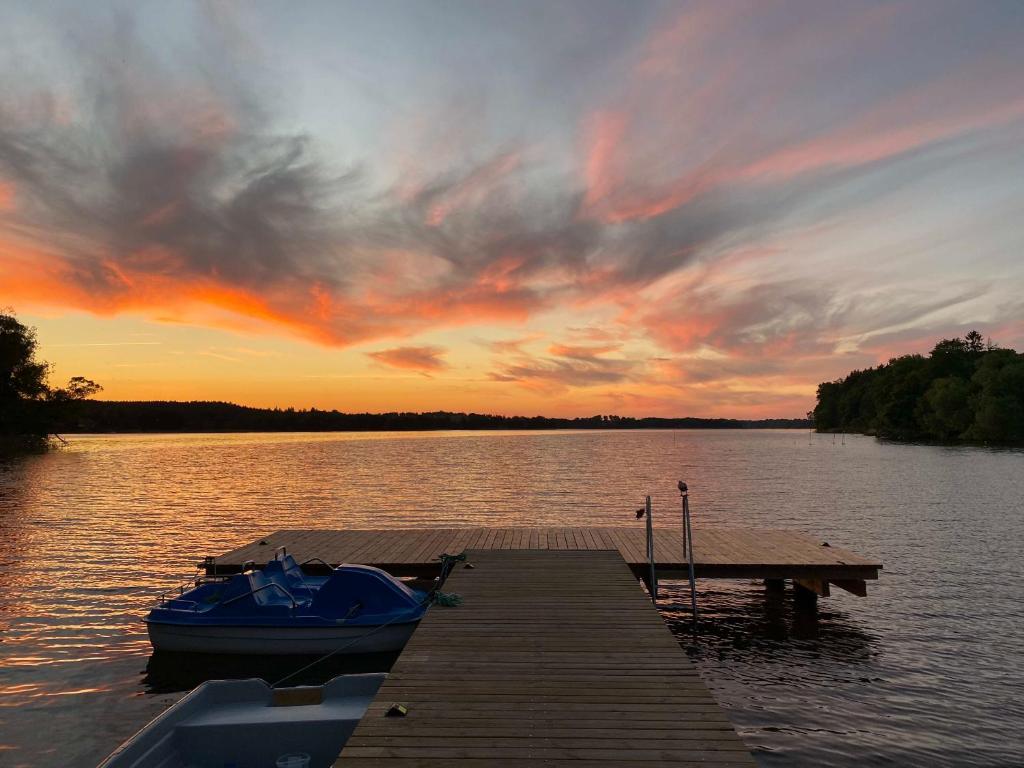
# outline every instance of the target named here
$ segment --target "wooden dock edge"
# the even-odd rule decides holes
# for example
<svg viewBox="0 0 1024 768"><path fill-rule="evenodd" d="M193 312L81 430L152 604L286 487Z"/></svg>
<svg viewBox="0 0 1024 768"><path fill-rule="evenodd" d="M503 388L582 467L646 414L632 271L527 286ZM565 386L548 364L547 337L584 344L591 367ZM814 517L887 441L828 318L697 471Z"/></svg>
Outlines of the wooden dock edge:
<svg viewBox="0 0 1024 768"><path fill-rule="evenodd" d="M278 547L283 547L300 561L315 557L334 566L347 562L371 564L399 577L433 579L439 572L438 556L443 552L456 553L467 549L490 550L586 551L617 550L636 577L645 581L650 578L643 527L540 528L534 527L502 528L466 528L388 529L372 530L280 530L200 564L211 574L238 573L248 561L259 567L273 557ZM883 565L800 532L773 530L695 528L694 534L695 578L764 580L771 590L781 582L791 580L799 594L828 595L832 586L863 597L867 592L866 582L877 580ZM682 553L679 533L672 529L654 529L657 578L664 580L688 580L688 565L685 559L672 559Z"/></svg>

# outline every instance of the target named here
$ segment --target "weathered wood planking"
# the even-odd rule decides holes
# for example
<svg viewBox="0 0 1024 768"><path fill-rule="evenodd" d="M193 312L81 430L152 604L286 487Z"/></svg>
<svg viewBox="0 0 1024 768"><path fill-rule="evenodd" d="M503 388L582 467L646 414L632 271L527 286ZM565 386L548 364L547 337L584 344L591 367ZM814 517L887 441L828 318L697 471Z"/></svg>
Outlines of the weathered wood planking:
<svg viewBox="0 0 1024 768"><path fill-rule="evenodd" d="M363 530L280 530L216 558L218 572L235 572L249 559L261 564L271 558L275 547L283 546L300 561L317 557L333 565L345 562L372 564L401 576L431 576L437 569L437 556L443 552L458 553L467 548L505 550L618 550L637 575L646 568L644 526L631 527L541 528L447 528ZM801 579L852 583L877 578L882 565L797 531L699 528L694 530L694 559L697 578ZM687 578L687 566L678 529L655 529L655 549L659 578Z"/></svg>
<svg viewBox="0 0 1024 768"><path fill-rule="evenodd" d="M445 587L464 599L458 608L433 607L422 621L335 764L336 768L412 768L543 765L754 766L753 759L617 551L567 551L569 538L556 536L567 543L561 550L468 550L473 569L456 568ZM394 702L408 706L406 717L384 716Z"/></svg>

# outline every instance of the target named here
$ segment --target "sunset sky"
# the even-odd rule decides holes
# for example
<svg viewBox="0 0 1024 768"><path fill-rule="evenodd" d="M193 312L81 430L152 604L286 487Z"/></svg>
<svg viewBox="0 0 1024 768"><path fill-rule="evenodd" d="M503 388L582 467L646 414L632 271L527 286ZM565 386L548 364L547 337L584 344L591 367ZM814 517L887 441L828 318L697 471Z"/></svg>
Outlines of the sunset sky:
<svg viewBox="0 0 1024 768"><path fill-rule="evenodd" d="M817 383L977 328L1005 346L1024 347L1024 2L994 2L522 2L311 3L7 2L0 7L0 303L36 328L57 380L83 374L103 384L108 399L218 399L249 404L365 410L447 410L556 415L801 416L812 407Z"/></svg>

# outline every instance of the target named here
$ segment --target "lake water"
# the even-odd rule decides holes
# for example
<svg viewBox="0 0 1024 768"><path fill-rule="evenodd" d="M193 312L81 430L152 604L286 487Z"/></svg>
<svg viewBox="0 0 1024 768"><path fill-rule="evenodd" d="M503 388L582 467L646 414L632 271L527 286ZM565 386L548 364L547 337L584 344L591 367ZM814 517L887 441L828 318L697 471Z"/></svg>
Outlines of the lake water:
<svg viewBox="0 0 1024 768"><path fill-rule="evenodd" d="M274 674L281 670L222 664L203 666L153 661L141 618L158 592L192 574L197 560L286 527L425 527L443 525L638 525L633 514L645 494L652 494L657 525L677 520L677 479L689 482L697 538L700 526L763 526L805 531L884 562L886 568L865 599L837 591L813 616L794 609L791 597L766 597L763 585L745 581L700 581L701 620L696 638L690 635L687 586L667 584L659 606L760 764L767 766L1007 766L1024 764L1024 452L886 444L864 436L844 438L789 431L562 431L537 433L444 433L76 436L68 449L0 466L0 766L91 766L194 683L208 676Z"/></svg>

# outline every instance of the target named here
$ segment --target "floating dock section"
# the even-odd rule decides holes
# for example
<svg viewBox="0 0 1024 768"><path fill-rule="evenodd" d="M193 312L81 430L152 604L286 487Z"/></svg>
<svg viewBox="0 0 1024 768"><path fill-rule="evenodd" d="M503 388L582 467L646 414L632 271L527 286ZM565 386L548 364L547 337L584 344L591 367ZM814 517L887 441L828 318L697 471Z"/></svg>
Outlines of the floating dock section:
<svg viewBox="0 0 1024 768"><path fill-rule="evenodd" d="M212 572L238 572L247 560L262 565L273 557L274 548L282 546L300 562L316 558L335 566L345 562L375 565L397 576L433 577L438 571L438 556L445 552L455 554L468 549L480 550L617 551L638 578L646 578L649 571L644 527L558 527L386 529L382 530L280 530L216 558L207 568ZM697 579L718 578L764 579L771 588L781 586L783 580L792 580L802 594L828 596L830 584L862 596L866 594L866 581L877 579L881 564L806 534L788 530L695 528L693 534L694 570ZM679 529L654 528L656 574L663 579L688 579L688 569ZM552 577L559 578L557 568Z"/></svg>
<svg viewBox="0 0 1024 768"><path fill-rule="evenodd" d="M450 608L435 606L428 612L335 764L336 768L493 768L541 766L632 765L654 768L673 766L754 766L753 759L616 549L598 550L592 546L560 551L535 549L467 550L470 568L458 564L444 588L461 596L463 604ZM459 544L423 542L423 558L438 548L461 551ZM407 708L404 716L387 716L394 703Z"/></svg>

